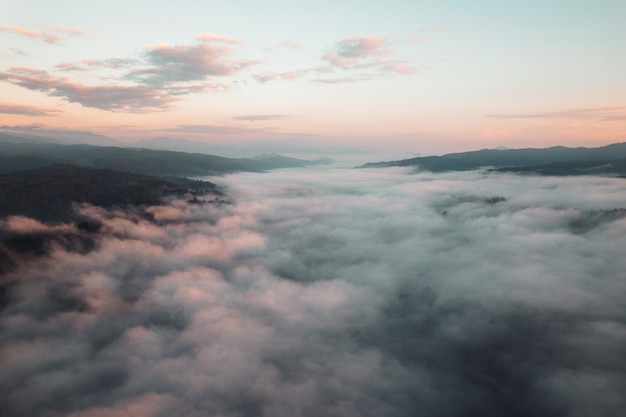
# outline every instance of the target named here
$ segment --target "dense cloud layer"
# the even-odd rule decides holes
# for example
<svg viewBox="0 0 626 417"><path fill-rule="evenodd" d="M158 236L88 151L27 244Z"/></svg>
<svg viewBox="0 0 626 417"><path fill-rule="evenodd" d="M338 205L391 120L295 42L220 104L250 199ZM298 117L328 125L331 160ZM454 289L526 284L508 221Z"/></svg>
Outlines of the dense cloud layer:
<svg viewBox="0 0 626 417"><path fill-rule="evenodd" d="M100 219L102 236L92 252L72 252L62 246L3 278L10 283L0 321L0 403L6 416L432 416L579 416L618 415L626 406L626 352L625 259L626 221L622 208L626 206L625 180L587 177L559 178L470 173L408 175L403 169L376 170L283 171L265 174L239 174L220 179L238 203L231 205L192 205L182 202L150 209L154 219L84 207L84 216ZM45 225L13 217L1 226L40 233Z"/></svg>

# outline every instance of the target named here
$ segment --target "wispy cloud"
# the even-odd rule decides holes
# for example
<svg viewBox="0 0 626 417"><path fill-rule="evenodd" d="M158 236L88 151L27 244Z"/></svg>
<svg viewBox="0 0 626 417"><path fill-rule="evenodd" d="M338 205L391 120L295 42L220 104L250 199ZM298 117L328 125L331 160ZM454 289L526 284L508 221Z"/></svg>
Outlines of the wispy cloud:
<svg viewBox="0 0 626 417"><path fill-rule="evenodd" d="M159 44L146 47L143 58L146 66L132 70L124 78L152 86L164 86L172 82L205 80L210 76L229 76L234 75L254 65L256 61L236 59L233 55L233 46L245 42L227 35L204 33L195 37L201 42L197 44L179 45Z"/></svg>
<svg viewBox="0 0 626 417"><path fill-rule="evenodd" d="M28 115L29 116L52 116L58 113L62 113L62 111L60 110L45 108L34 106L0 102L0 114Z"/></svg>
<svg viewBox="0 0 626 417"><path fill-rule="evenodd" d="M277 114L265 114L263 115L245 115L233 117L233 119L237 120L248 121L260 121L275 120L279 120L283 119L287 117L287 115Z"/></svg>
<svg viewBox="0 0 626 417"><path fill-rule="evenodd" d="M131 58L111 58L107 59L87 59L76 62L62 62L54 66L57 71L71 72L74 71L89 71L102 68L115 69L120 69L129 68L140 63L139 60Z"/></svg>
<svg viewBox="0 0 626 417"><path fill-rule="evenodd" d="M287 41L280 43L278 46L291 49L299 51L301 51L305 50L305 45L299 42L293 41Z"/></svg>
<svg viewBox="0 0 626 417"><path fill-rule="evenodd" d="M10 51L17 55L22 56L29 56L29 54L25 51L21 49L17 48L9 48Z"/></svg>
<svg viewBox="0 0 626 417"><path fill-rule="evenodd" d="M149 135L153 137L163 136L172 137L181 137L202 142L224 143L226 140L230 141L234 140L249 141L256 142L262 140L270 141L309 137L310 135L302 132L294 131L286 131L264 123L253 123L265 120L278 120L290 117L289 115L243 115L240 117L232 117L233 122L222 124L181 124L176 126L152 130ZM147 137L145 129L140 137Z"/></svg>
<svg viewBox="0 0 626 417"><path fill-rule="evenodd" d="M290 81L298 79L304 76L308 73L314 69L299 69L297 70L281 72L269 71L265 71L261 73L254 73L250 75L259 82L263 83L279 79Z"/></svg>
<svg viewBox="0 0 626 417"><path fill-rule="evenodd" d="M250 75L256 80L262 83L263 83L275 80L280 77L280 73L273 71L265 71L261 73L254 73Z"/></svg>
<svg viewBox="0 0 626 417"><path fill-rule="evenodd" d="M394 74L410 75L418 72L409 61L395 58L392 45L402 43L397 40L374 35L359 37L349 37L335 43L331 51L321 56L322 65L286 71L267 70L251 74L254 79L262 83L278 80L294 80L302 78L308 75L316 75L327 74L343 70L344 76L329 78L315 78L311 81L332 84L337 84L371 80L385 75ZM282 46L297 49L301 49L301 44L292 42L283 42ZM411 42L426 39L417 35L406 35ZM407 39L402 42L407 43Z"/></svg>
<svg viewBox="0 0 626 417"><path fill-rule="evenodd" d="M39 40L49 44L56 44L66 36L75 36L90 33L90 31L81 28L67 27L47 27L41 31L32 30L12 25L0 25L0 31L9 32L24 36L35 40Z"/></svg>
<svg viewBox="0 0 626 417"><path fill-rule="evenodd" d="M408 75L413 74L417 72L417 70L411 66L405 61L389 61L378 67L385 72L388 72Z"/></svg>
<svg viewBox="0 0 626 417"><path fill-rule="evenodd" d="M407 34L403 37L411 43L422 42L430 39L429 34L433 32L438 32L444 29L442 25L436 24L429 27L419 29L414 32Z"/></svg>
<svg viewBox="0 0 626 417"><path fill-rule="evenodd" d="M246 42L241 39L236 38L229 35L211 33L206 31L206 33L198 34L195 39L206 42L220 42L228 44L242 44Z"/></svg>
<svg viewBox="0 0 626 417"><path fill-rule="evenodd" d="M371 80L373 76L359 75L346 77L338 78L320 78L313 80L316 82L326 84L345 84Z"/></svg>
<svg viewBox="0 0 626 417"><path fill-rule="evenodd" d="M336 44L337 54L340 56L347 58L361 58L375 56L386 56L391 54L385 38L380 36L373 36L360 37L353 37L344 39Z"/></svg>
<svg viewBox="0 0 626 417"><path fill-rule="evenodd" d="M64 77L57 77L41 70L26 68L11 68L10 70L0 72L0 79L31 90L43 92L50 96L61 97L70 102L79 103L84 106L107 110L137 112L148 110L161 110L169 108L175 98L165 94L161 91L142 85L124 85L120 84L98 85L88 85L77 82Z"/></svg>
<svg viewBox="0 0 626 417"><path fill-rule="evenodd" d="M263 61L240 58L237 49L246 44L244 40L228 35L205 32L195 36L195 41L187 44L173 44L163 43L145 46L137 56L60 62L50 72L32 68L12 68L0 72L0 79L31 90L38 91L89 107L114 111L142 112L170 109L175 101L187 94L226 91L239 81L232 78L239 75L248 76L262 83L277 80L291 81L309 77L310 81L331 84L364 81L392 74L408 75L417 72L410 62L396 57L392 45L399 44L395 40L380 36L349 37L337 42L330 52L321 57L321 65L279 71L268 69L250 72ZM83 29L66 27L46 27L47 32L26 31L12 26L3 26L4 30L9 30L54 43L66 35L81 35L89 32ZM304 46L292 40L281 43L284 48L300 49ZM56 35L45 39L46 33Z"/></svg>
<svg viewBox="0 0 626 417"><path fill-rule="evenodd" d="M327 62L330 66L342 69L352 70L365 69L375 69L382 73L388 73L411 74L416 70L406 61L388 58L393 56L389 39L379 36L366 36L364 37L354 37L343 39L335 44L333 52L324 55L321 59Z"/></svg>
<svg viewBox="0 0 626 417"><path fill-rule="evenodd" d="M105 83L89 84L77 81L75 75L62 76L38 69L14 67L0 73L0 79L28 89L38 91L89 107L114 111L140 112L171 109L173 103L182 96L194 93L226 91L233 85L227 81L215 81L216 77L232 76L255 64L254 61L237 59L233 56L233 47L246 42L227 35L204 33L197 36L198 42L193 44L181 45L160 44L147 46L140 57L97 59L86 59L74 62L61 62L54 67L57 73L68 73L81 72ZM115 70L118 75L107 75L99 78L97 70Z"/></svg>
<svg viewBox="0 0 626 417"><path fill-rule="evenodd" d="M616 107L601 107L593 108L573 109L551 112L523 113L501 114L489 114L488 117L503 118L534 119L542 119L561 118L579 120L615 121L619 121L626 120L626 107L614 106Z"/></svg>
<svg viewBox="0 0 626 417"><path fill-rule="evenodd" d="M46 31L36 31L23 28L17 26L9 25L0 26L0 31L11 32L20 35L28 37L32 39L39 40L51 44L55 44L62 39L62 36L58 34L45 32Z"/></svg>
<svg viewBox="0 0 626 417"><path fill-rule="evenodd" d="M89 34L94 34L95 32L85 29L76 27L58 26L45 26L46 30L48 31L60 33L65 33L71 36L81 36Z"/></svg>
<svg viewBox="0 0 626 417"><path fill-rule="evenodd" d="M204 124L184 124L163 130L171 133L188 134L195 134L197 133L205 135L226 135L230 136L234 135L251 134L265 134L269 132L269 129L252 128L239 126L216 125Z"/></svg>
<svg viewBox="0 0 626 417"><path fill-rule="evenodd" d="M367 36L365 37L357 37L347 38L336 43L334 48L334 52L325 55L321 58L335 66L345 68L356 67L363 64L367 60L372 58L391 55L386 39L380 36Z"/></svg>

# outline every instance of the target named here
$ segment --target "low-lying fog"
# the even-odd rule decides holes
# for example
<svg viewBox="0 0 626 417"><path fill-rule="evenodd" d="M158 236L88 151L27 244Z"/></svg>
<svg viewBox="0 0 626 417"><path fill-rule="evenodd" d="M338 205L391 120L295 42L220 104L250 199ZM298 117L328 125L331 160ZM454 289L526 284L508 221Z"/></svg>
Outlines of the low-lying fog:
<svg viewBox="0 0 626 417"><path fill-rule="evenodd" d="M47 257L24 265L6 278L17 283L10 288L0 320L0 399L3 416L140 417L155 416L286 416L464 416L618 416L626 407L626 216L626 181L622 179L587 177L541 177L471 172L411 175L407 170L301 169L210 178L224 185L234 204L200 205L179 201L150 209L155 221L120 212L84 207L83 212L104 222L98 244L90 253L68 252L60 248ZM48 227L16 216L4 225L24 232Z"/></svg>

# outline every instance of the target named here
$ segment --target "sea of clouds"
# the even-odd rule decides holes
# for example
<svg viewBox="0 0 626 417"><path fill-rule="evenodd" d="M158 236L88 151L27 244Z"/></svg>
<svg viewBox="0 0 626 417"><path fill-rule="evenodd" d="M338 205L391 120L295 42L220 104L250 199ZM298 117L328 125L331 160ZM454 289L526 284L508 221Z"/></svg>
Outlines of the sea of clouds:
<svg viewBox="0 0 626 417"><path fill-rule="evenodd" d="M309 416L551 416L617 416L626 408L626 214L626 179L583 177L544 177L476 172L431 174L392 168L379 170L317 169L284 170L260 174L239 174L210 179L225 186L233 204L192 204L182 201L149 208L152 219L130 213L84 206L81 213L102 223L95 246L76 252L61 245L7 273L0 320L0 407L2 416L90 417ZM3 227L24 233L73 228L69 225L48 226L23 217L3 219Z"/></svg>

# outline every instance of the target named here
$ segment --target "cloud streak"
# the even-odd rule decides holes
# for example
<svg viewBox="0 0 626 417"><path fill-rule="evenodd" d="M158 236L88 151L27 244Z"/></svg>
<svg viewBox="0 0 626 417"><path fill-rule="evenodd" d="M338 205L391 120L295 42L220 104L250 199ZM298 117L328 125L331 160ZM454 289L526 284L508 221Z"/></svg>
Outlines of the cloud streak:
<svg viewBox="0 0 626 417"><path fill-rule="evenodd" d="M179 45L159 44L145 47L142 56L135 58L86 59L76 62L61 62L55 66L55 73L32 68L12 67L0 73L0 79L27 89L41 92L89 107L112 111L135 112L144 112L168 110L183 96L196 93L219 92L231 89L231 82L219 80L238 74L256 63L255 61L237 59L233 57L233 47L245 42L226 35L206 33L197 36L198 43L190 45ZM66 28L55 28L55 30L71 33L84 33L78 29ZM88 84L77 79L77 73L95 80ZM101 75L97 75L100 70L108 71Z"/></svg>
<svg viewBox="0 0 626 417"><path fill-rule="evenodd" d="M232 118L236 120L251 121L261 121L276 120L280 120L285 118L289 116L286 115L274 114L267 114L263 115L248 115L236 116Z"/></svg>
<svg viewBox="0 0 626 417"><path fill-rule="evenodd" d="M313 69L301 69L290 71L281 72L269 71L265 71L261 73L252 73L251 76L259 82L264 83L275 80L280 79L287 81L291 81L299 79L303 77L309 73L317 69L311 68Z"/></svg>
<svg viewBox="0 0 626 417"><path fill-rule="evenodd" d="M11 68L0 72L0 80L89 107L118 112L146 112L167 110L173 108L176 101L188 94L225 91L241 81L232 77L247 75L262 83L278 80L289 81L300 80L313 74L317 77L310 81L331 84L370 80L391 74L413 75L417 70L407 61L394 58L390 39L380 36L349 37L337 42L332 51L320 58L325 64L283 71L267 70L253 71L265 62L259 60L238 58L236 50L247 42L231 36L206 32L196 35L194 44L170 44L164 43L145 46L139 56L122 58L89 59L59 62L51 72L32 68ZM54 43L66 35L84 35L87 30L67 27L47 27L48 32L35 32L12 26L2 26L3 30ZM286 48L302 51L302 45L290 40L281 45ZM343 75L326 76L339 70Z"/></svg>
<svg viewBox="0 0 626 417"><path fill-rule="evenodd" d="M0 71L0 79L31 90L43 92L50 96L63 98L69 102L78 103L86 107L91 107L104 110L136 112L151 110L163 110L169 108L176 98L162 93L164 92L142 85L125 85L121 84L95 85L86 85L64 77L58 77L41 70L26 68L17 68L13 67L8 71Z"/></svg>
<svg viewBox="0 0 626 417"><path fill-rule="evenodd" d="M2 25L0 28L1 31L10 32L36 40L40 40L46 43L51 44L55 44L59 42L62 38L62 36L58 34L31 30L11 25Z"/></svg>
<svg viewBox="0 0 626 417"><path fill-rule="evenodd" d="M500 118L541 119L564 118L562 119L583 120L612 121L621 121L626 120L626 107L621 107L615 106L613 107L602 107L594 108L574 109L551 112L530 113L508 114L490 114L489 117Z"/></svg>
<svg viewBox="0 0 626 417"><path fill-rule="evenodd" d="M344 39L336 43L334 47L334 51L323 56L322 60L326 61L332 67L340 68L345 70L368 69L376 70L382 74L396 73L408 75L416 71L407 61L388 59L392 54L388 39L380 36L366 36L364 37L353 37Z"/></svg>
<svg viewBox="0 0 626 417"><path fill-rule="evenodd" d="M13 67L6 71L0 71L0 79L25 88L31 90L43 92L50 96L63 98L67 101L102 110L132 112L141 112L167 110L182 96L194 93L217 92L229 89L230 85L226 83L207 80L193 83L177 82L173 79L166 83L159 82L158 85L121 83L117 84L90 85L79 82L67 77L61 77L38 69L18 67ZM66 71L72 71L81 70L81 68L63 64ZM109 64L97 62L93 65L117 65L116 60Z"/></svg>
<svg viewBox="0 0 626 417"><path fill-rule="evenodd" d="M87 59L76 62L63 62L56 65L55 70L65 72L80 71L88 71L105 68L108 69L121 69L130 68L135 65L140 64L140 60L129 58L111 58L107 59Z"/></svg>
<svg viewBox="0 0 626 417"><path fill-rule="evenodd" d="M229 36L210 34L203 34L197 36L202 42L197 45L178 45L160 44L146 47L145 58L150 67L133 70L125 78L135 80L148 85L163 86L173 82L197 81L204 80L210 76L230 76L238 73L254 64L254 61L239 60L232 57L232 45L242 42Z"/></svg>
<svg viewBox="0 0 626 417"><path fill-rule="evenodd" d="M5 114L25 115L32 116L53 116L57 114L63 112L60 110L52 109L35 106L24 105L18 104L8 103L4 103L0 102L0 113Z"/></svg>
<svg viewBox="0 0 626 417"><path fill-rule="evenodd" d="M394 74L410 75L418 72L409 61L394 58L395 53L391 47L397 40L375 35L359 37L350 37L336 42L331 51L321 56L322 65L288 71L267 70L250 74L253 78L262 83L278 80L293 81L313 74L317 77L310 80L314 82L329 84L339 84L366 81ZM410 42L416 42L426 39L417 35L406 35ZM343 72L342 76L327 77L326 74L331 74L338 71ZM300 49L296 43L295 49ZM284 46L291 47L291 43Z"/></svg>
<svg viewBox="0 0 626 417"><path fill-rule="evenodd" d="M82 214L103 224L92 251L80 253L59 247L2 278L9 285L2 302L0 372L3 412L10 417L42 414L81 416L131 414L141 416L177 415L370 416L527 416L616 415L626 405L620 393L626 386L622 349L626 341L626 310L622 302L625 218L597 215L626 205L622 178L542 178L477 173L408 175L403 169L294 171L265 174L238 174L222 178L236 204L196 205L181 201L148 209L152 217L83 207ZM41 234L42 224L14 218L0 227Z"/></svg>
<svg viewBox="0 0 626 417"><path fill-rule="evenodd" d="M37 31L23 28L18 26L10 25L0 25L0 31L13 33L50 44L58 44L65 36L63 35L76 36L81 36L90 32L82 28L67 27L46 27L46 30L42 31Z"/></svg>

